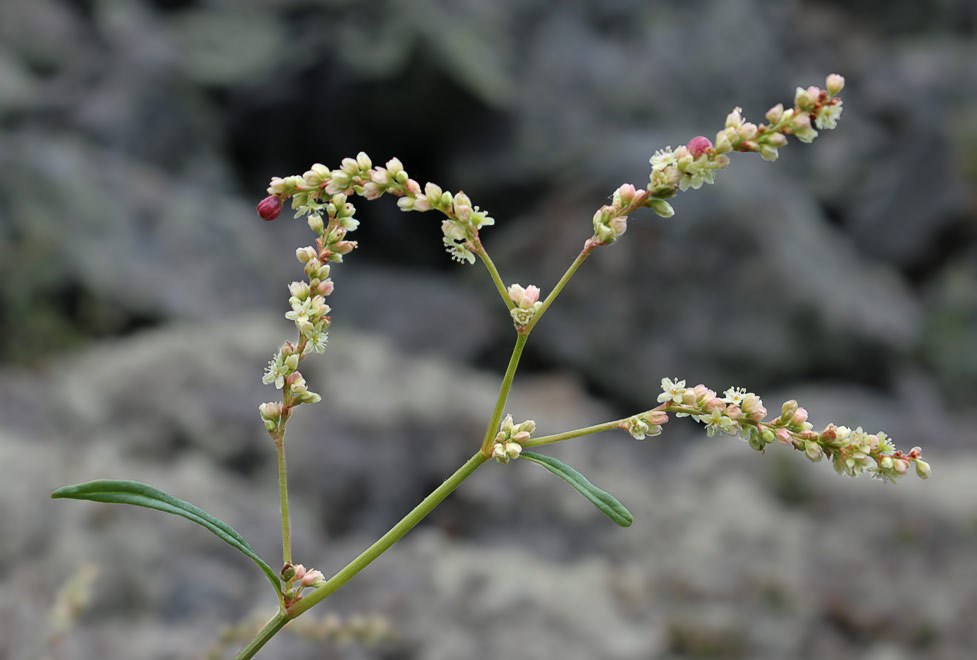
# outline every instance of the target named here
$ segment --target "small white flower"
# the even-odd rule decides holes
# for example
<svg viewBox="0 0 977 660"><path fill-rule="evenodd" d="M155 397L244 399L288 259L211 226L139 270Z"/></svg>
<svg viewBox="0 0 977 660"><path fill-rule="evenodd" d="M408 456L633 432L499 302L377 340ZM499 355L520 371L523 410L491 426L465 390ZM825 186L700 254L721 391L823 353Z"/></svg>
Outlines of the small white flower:
<svg viewBox="0 0 977 660"><path fill-rule="evenodd" d="M665 147L656 151L649 161L652 166L653 172L661 171L676 163L676 157L670 146Z"/></svg>
<svg viewBox="0 0 977 660"><path fill-rule="evenodd" d="M837 122L841 115L843 110L841 100L837 104L827 105L822 108L815 119L815 124L818 129L823 129L828 130L836 128Z"/></svg>
<svg viewBox="0 0 977 660"><path fill-rule="evenodd" d="M750 393L743 388L731 387L724 392L724 398L722 399L725 403L732 404L739 406L742 402Z"/></svg>
<svg viewBox="0 0 977 660"><path fill-rule="evenodd" d="M323 353L328 342L328 332L324 323L317 323L303 335L308 339L307 347L318 353Z"/></svg>
<svg viewBox="0 0 977 660"><path fill-rule="evenodd" d="M277 389L283 389L285 378L292 372L287 365L281 351L278 351L268 364L261 382L265 384L270 384L274 383Z"/></svg>
<svg viewBox="0 0 977 660"><path fill-rule="evenodd" d="M449 237L445 237L443 241L447 251L451 255L452 259L460 263L466 262L470 264L475 264L475 255L462 243L457 243Z"/></svg>
<svg viewBox="0 0 977 660"><path fill-rule="evenodd" d="M736 421L727 416L718 408L714 408L710 414L694 416L694 419L706 425L707 435L712 438L718 430L729 435L737 435L740 429Z"/></svg>
<svg viewBox="0 0 977 660"><path fill-rule="evenodd" d="M673 381L668 378L662 378L661 385L663 392L657 399L658 403L671 402L682 404L686 381L685 380Z"/></svg>

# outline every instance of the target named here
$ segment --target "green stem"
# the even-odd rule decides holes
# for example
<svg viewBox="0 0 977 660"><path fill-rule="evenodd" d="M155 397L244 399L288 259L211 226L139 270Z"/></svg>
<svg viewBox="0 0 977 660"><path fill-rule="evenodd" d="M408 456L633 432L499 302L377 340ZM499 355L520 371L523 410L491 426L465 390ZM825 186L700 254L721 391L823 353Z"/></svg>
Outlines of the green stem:
<svg viewBox="0 0 977 660"><path fill-rule="evenodd" d="M523 448L529 448L534 447L601 432L619 428L628 418L624 418L561 433L534 438L524 443Z"/></svg>
<svg viewBox="0 0 977 660"><path fill-rule="evenodd" d="M482 260L489 272L496 287L508 309L513 309L516 305L511 299L495 265L484 248L480 240L476 236L475 243L475 252Z"/></svg>
<svg viewBox="0 0 977 660"><path fill-rule="evenodd" d="M383 536L325 583L290 607L286 614L289 619L294 619L336 591L378 557L392 546L435 508L469 476L488 459L479 452L473 456L441 485L430 494Z"/></svg>
<svg viewBox="0 0 977 660"><path fill-rule="evenodd" d="M541 318L548 308L556 298L579 267L587 258L592 251L600 244L594 237L586 241L584 247L572 263L556 285L543 302L540 308L526 327L525 332L528 334Z"/></svg>
<svg viewBox="0 0 977 660"><path fill-rule="evenodd" d="M528 330L517 335L517 339L506 371L500 389L499 395L482 444L480 452L485 458L490 458L495 437L497 433L507 399L522 352L528 337Z"/></svg>
<svg viewBox="0 0 977 660"><path fill-rule="evenodd" d="M281 630L290 619L283 611L279 611L273 618L268 621L265 625L249 643L236 655L234 660L248 660L254 656L277 632Z"/></svg>
<svg viewBox="0 0 977 660"><path fill-rule="evenodd" d="M288 494L287 477L284 447L284 425L275 437L275 441L278 463L280 498L281 515L282 537L283 559L283 563L291 563L292 558L289 507L288 502Z"/></svg>

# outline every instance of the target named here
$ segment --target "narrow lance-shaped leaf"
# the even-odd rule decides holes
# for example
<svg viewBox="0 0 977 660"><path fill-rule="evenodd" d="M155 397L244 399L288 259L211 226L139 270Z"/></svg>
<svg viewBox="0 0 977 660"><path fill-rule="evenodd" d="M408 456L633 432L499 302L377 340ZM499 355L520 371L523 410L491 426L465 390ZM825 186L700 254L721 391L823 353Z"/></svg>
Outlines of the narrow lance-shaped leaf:
<svg viewBox="0 0 977 660"><path fill-rule="evenodd" d="M141 482L126 480L114 480L102 479L59 488L50 495L54 499L65 498L110 503L127 504L149 508L183 517L206 528L222 540L241 552L257 564L273 584L278 594L281 590L280 579L269 565L261 559L239 533L227 524L194 505L177 498L162 490Z"/></svg>
<svg viewBox="0 0 977 660"><path fill-rule="evenodd" d="M633 522L633 516L615 497L597 487L581 474L571 467L552 457L530 452L522 452L519 458L524 458L541 465L554 474L565 480L615 523L623 527L629 527Z"/></svg>

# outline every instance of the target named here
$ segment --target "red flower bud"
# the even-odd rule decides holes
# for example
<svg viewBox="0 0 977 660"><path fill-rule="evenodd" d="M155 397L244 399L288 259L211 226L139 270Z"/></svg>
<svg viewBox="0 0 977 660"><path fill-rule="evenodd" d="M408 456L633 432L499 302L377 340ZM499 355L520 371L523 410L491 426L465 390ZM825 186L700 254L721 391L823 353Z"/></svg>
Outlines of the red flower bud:
<svg viewBox="0 0 977 660"><path fill-rule="evenodd" d="M283 201L276 195L269 195L260 202L257 206L258 215L265 221L271 221L278 217L283 207Z"/></svg>
<svg viewBox="0 0 977 660"><path fill-rule="evenodd" d="M703 136L696 136L690 140L687 146L692 156L696 159L708 150L713 148L713 145L709 139Z"/></svg>

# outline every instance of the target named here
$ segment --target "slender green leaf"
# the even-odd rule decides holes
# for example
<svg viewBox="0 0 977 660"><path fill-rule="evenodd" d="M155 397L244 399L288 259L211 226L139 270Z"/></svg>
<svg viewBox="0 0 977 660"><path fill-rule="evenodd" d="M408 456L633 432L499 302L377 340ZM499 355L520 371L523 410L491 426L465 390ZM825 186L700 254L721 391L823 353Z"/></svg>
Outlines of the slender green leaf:
<svg viewBox="0 0 977 660"><path fill-rule="evenodd" d="M633 522L633 515L616 498L591 483L588 479L571 467L552 457L525 451L519 456L539 464L566 481L615 523L623 527L629 527Z"/></svg>
<svg viewBox="0 0 977 660"><path fill-rule="evenodd" d="M141 482L126 480L114 480L102 479L59 488L50 495L54 499L66 498L99 502L127 504L149 508L183 517L208 529L222 540L238 550L255 562L268 577L278 593L281 589L280 579L272 568L260 558L239 533L227 524L188 502L179 499L162 490Z"/></svg>

